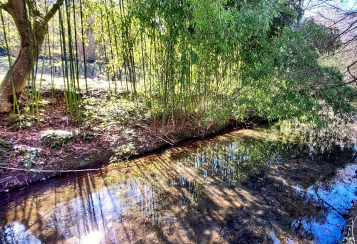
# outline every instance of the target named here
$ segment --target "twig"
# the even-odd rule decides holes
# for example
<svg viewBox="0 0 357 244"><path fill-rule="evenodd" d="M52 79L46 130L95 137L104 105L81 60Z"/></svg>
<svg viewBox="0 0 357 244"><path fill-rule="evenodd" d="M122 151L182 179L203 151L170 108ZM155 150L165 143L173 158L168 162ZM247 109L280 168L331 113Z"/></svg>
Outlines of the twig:
<svg viewBox="0 0 357 244"><path fill-rule="evenodd" d="M104 170L106 168L90 169L72 170L47 170L29 169L24 169L16 168L6 167L0 166L0 169L4 169L20 171L41 172L49 172L56 173L54 172L64 173L77 172L94 171Z"/></svg>
<svg viewBox="0 0 357 244"><path fill-rule="evenodd" d="M146 128L142 126L138 125L139 127L145 130L146 130L146 132L160 140L161 140L173 146L175 144L173 143L168 141L163 138L162 136L160 137L152 133ZM171 138L169 138L165 135L169 140Z"/></svg>
<svg viewBox="0 0 357 244"><path fill-rule="evenodd" d="M355 244L354 231L354 218L352 218L352 233L353 243Z"/></svg>
<svg viewBox="0 0 357 244"><path fill-rule="evenodd" d="M317 192L318 191L315 192L317 197L323 202L334 210L343 217L344 217L344 214L343 214L327 202L320 197Z"/></svg>

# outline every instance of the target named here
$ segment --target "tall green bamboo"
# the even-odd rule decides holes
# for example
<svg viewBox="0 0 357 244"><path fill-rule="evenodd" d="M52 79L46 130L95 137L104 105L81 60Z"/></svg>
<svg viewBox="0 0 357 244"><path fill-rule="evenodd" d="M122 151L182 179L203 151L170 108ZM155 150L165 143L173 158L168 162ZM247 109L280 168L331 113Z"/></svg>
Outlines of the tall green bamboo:
<svg viewBox="0 0 357 244"><path fill-rule="evenodd" d="M80 11L81 23L82 47L83 53L84 71L85 80L86 92L88 96L88 89L87 72L87 62L85 46L84 33L83 17L82 0L79 1L80 5Z"/></svg>
<svg viewBox="0 0 357 244"><path fill-rule="evenodd" d="M65 87L66 98L67 108L69 110L71 123L73 120L73 104L72 97L71 88L69 80L68 68L67 59L66 43L65 32L62 15L62 8L60 8L59 13L60 28L61 46L61 51L62 55L61 56L62 58L63 74L66 80Z"/></svg>

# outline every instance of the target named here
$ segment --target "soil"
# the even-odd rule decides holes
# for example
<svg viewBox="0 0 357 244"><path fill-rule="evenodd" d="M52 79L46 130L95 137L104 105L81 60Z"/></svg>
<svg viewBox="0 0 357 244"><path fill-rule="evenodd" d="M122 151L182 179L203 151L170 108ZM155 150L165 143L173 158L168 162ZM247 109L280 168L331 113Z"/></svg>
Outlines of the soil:
<svg viewBox="0 0 357 244"><path fill-rule="evenodd" d="M116 134L111 131L103 131L99 134L93 131L94 124L89 127L82 124L71 123L64 98L64 92L56 91L53 99L51 91L41 93L41 99L49 102L40 106L39 124L35 116L29 116L24 119L18 119L12 114L4 114L0 115L0 192L4 192L25 187L34 182L41 181L65 173L81 170L95 170L111 161L115 156L118 161L136 155L140 155L154 151L164 147L172 146L185 139L197 137L202 138L219 132L228 127L251 127L259 124L262 120L258 118L251 119L239 122L231 120L221 126L213 123L205 126L197 121L197 118L188 118L183 122L175 124L168 124L163 133L161 123L157 121L153 123L134 126L135 134L141 136L135 136L130 140L135 149L130 151L118 154L116 149L122 147L127 141L119 140ZM49 130L71 132L80 131L80 133L64 141L53 140L49 142L44 137L44 132ZM30 110L28 114L33 114ZM5 143L5 147L1 146Z"/></svg>

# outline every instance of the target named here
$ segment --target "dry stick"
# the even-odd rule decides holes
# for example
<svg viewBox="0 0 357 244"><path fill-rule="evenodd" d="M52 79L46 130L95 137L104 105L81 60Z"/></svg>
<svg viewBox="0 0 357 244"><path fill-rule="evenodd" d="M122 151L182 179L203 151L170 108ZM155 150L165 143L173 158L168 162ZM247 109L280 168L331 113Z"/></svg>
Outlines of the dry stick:
<svg viewBox="0 0 357 244"><path fill-rule="evenodd" d="M175 144L174 142L170 142L164 139L162 136L160 137L152 133L146 128L139 125L139 127L145 130L146 130L146 132L158 139L163 141L173 146ZM169 139L167 135L163 134L164 135Z"/></svg>
<svg viewBox="0 0 357 244"><path fill-rule="evenodd" d="M316 196L323 202L334 210L343 217L344 217L344 214L343 214L338 210L335 208L330 204L324 200L318 195L317 190L316 192Z"/></svg>
<svg viewBox="0 0 357 244"><path fill-rule="evenodd" d="M355 244L354 231L354 218L352 218L352 235L353 243Z"/></svg>
<svg viewBox="0 0 357 244"><path fill-rule="evenodd" d="M353 230L355 223L355 221L353 217L352 220L352 236L353 244L356 244L355 237Z"/></svg>
<svg viewBox="0 0 357 244"><path fill-rule="evenodd" d="M105 170L106 168L89 169L75 170L49 170L31 169L24 169L16 168L6 167L0 166L0 169L4 169L20 171L24 171L29 172L27 171L34 172L50 172L56 173L54 172L63 173L77 172L94 171Z"/></svg>

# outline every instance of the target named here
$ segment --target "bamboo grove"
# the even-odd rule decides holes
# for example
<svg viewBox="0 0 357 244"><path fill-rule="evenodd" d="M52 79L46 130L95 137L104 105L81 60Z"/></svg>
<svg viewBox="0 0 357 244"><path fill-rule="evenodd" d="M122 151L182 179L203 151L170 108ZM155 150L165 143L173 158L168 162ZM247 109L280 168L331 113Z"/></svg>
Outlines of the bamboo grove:
<svg viewBox="0 0 357 244"><path fill-rule="evenodd" d="M45 62L50 66L51 82L58 76L62 78L66 103L71 120L81 122L83 109L85 104L82 97L92 90L87 81L92 69L99 67L102 74L101 80L108 89L110 96L125 96L149 111L152 117L160 120L163 126L194 118L199 118L206 122L220 123L232 118L242 119L254 115L271 119L290 117L297 117L311 121L332 110L342 118L353 111L354 107L349 103L357 91L352 87L343 85L344 80L337 68L330 66L322 66L320 60L335 51L338 47L339 39L335 38L337 31L302 19L301 2L292 0L279 1L192 0L66 0L55 16L49 23L48 32L41 51L42 60L33 65L33 70L28 82L29 91L28 98L33 114L38 114L38 107L43 69ZM11 18L2 12L3 35L9 37L11 30ZM11 48L16 49L16 37L4 38L10 55ZM41 4L42 10L46 12L54 1L44 0ZM27 4L29 21L36 21L33 17L31 5ZM94 51L89 51L90 42L95 45ZM40 80L40 87L35 84Z"/></svg>

